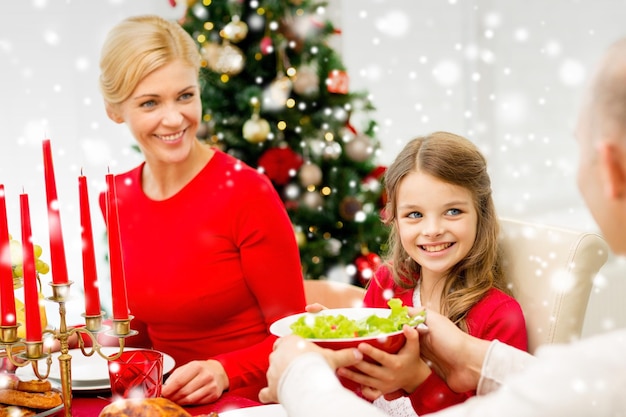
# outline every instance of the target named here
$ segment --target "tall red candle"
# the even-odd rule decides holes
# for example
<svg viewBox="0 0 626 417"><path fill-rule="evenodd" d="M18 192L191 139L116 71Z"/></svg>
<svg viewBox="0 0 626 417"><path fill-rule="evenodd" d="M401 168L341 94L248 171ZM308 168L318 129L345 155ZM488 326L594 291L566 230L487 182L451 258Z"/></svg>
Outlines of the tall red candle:
<svg viewBox="0 0 626 417"><path fill-rule="evenodd" d="M83 273L85 297L85 316L96 316L101 314L98 284L93 239L88 192L86 177L82 175L78 177L79 183L79 196L82 248Z"/></svg>
<svg viewBox="0 0 626 417"><path fill-rule="evenodd" d="M24 295L26 330L26 341L31 342L38 342L42 340L42 329L40 317L39 301L37 285L33 243L32 240L28 195L24 193L20 195L21 224L22 229L23 266L24 286Z"/></svg>
<svg viewBox="0 0 626 417"><path fill-rule="evenodd" d="M107 230L109 249L109 259L111 274L112 302L114 320L125 320L129 318L124 270L120 236L116 194L114 178L113 174L107 174L106 177L107 190L106 195L106 208Z"/></svg>
<svg viewBox="0 0 626 417"><path fill-rule="evenodd" d="M49 233L50 247L50 254L52 274L52 280L54 284L64 284L68 283L68 275L63 240L60 217L59 204L57 196L50 140L46 138L43 143L44 170L48 212Z"/></svg>
<svg viewBox="0 0 626 417"><path fill-rule="evenodd" d="M16 311L14 295L14 291L12 273L12 265L10 249L10 245L4 185L0 184L0 312L1 316L0 323L3 326L12 326L16 325Z"/></svg>

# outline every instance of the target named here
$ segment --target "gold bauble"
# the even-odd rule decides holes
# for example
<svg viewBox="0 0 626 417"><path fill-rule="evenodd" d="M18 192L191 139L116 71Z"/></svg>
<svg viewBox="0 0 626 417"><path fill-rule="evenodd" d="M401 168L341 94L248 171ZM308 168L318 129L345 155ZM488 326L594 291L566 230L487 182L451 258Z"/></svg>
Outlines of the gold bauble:
<svg viewBox="0 0 626 417"><path fill-rule="evenodd" d="M227 41L222 44L219 44L210 42L204 45L201 50L202 56L206 59L208 68L215 72L225 74L230 76L239 74L243 69L245 65L245 57L241 49Z"/></svg>
<svg viewBox="0 0 626 417"><path fill-rule="evenodd" d="M270 126L267 120L261 118L258 114L254 113L251 118L244 123L242 131L243 137L248 141L252 143L258 143L262 142L266 140L270 132Z"/></svg>
<svg viewBox="0 0 626 417"><path fill-rule="evenodd" d="M234 16L232 21L227 24L220 32L221 37L235 43L239 42L246 38L248 31L248 25L244 22L240 20L237 16Z"/></svg>

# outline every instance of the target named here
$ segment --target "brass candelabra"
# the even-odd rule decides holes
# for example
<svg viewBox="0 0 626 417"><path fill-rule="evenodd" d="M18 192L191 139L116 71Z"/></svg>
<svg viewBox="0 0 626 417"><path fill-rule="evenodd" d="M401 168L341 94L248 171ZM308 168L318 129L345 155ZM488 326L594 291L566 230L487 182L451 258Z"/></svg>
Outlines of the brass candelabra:
<svg viewBox="0 0 626 417"><path fill-rule="evenodd" d="M68 327L66 323L66 311L65 304L68 299L72 281L64 284L58 284L50 283L52 290L52 296L47 299L58 304L59 309L60 321L58 329L47 329L43 331L44 337L51 337L59 342L60 355L58 356L63 403L66 417L72 417L72 389L70 343L70 337L76 334L78 347L83 355L91 357L95 353L107 361L114 360L120 357L125 347L125 338L136 335L137 331L130 329L131 315L128 319L120 320L114 320L111 327L103 325L104 313L94 316L87 316L83 314L85 321L85 327ZM0 326L0 348L4 348L7 357L11 364L17 367L31 366L35 375L41 380L48 378L52 363L52 346L45 353L43 340L35 342L24 341L18 337L17 330L20 324L10 326ZM98 340L98 334L103 333L118 338L119 352L113 355L107 355L101 351L102 346ZM46 362L45 372L40 372L39 363L42 359ZM91 346L86 346L83 336L87 337L91 342Z"/></svg>

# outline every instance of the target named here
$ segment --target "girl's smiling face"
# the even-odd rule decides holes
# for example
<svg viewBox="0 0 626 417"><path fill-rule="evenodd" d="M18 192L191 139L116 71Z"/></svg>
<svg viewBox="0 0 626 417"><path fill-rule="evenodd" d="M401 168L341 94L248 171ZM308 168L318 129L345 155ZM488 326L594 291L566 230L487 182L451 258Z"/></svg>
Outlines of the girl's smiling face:
<svg viewBox="0 0 626 417"><path fill-rule="evenodd" d="M139 145L147 161L154 164L165 163L174 163L184 161L188 156L196 137L196 133L202 116L202 112L197 73L195 69L177 60L152 72L140 81L130 97L118 106L107 108L110 118L119 123L126 123Z"/></svg>
<svg viewBox="0 0 626 417"><path fill-rule="evenodd" d="M417 171L412 171L403 178L398 185L396 221L401 243L405 251L421 266L422 276L429 275L441 277L460 261L466 257L474 244L477 232L477 213L471 192L465 188L442 181L430 175Z"/></svg>

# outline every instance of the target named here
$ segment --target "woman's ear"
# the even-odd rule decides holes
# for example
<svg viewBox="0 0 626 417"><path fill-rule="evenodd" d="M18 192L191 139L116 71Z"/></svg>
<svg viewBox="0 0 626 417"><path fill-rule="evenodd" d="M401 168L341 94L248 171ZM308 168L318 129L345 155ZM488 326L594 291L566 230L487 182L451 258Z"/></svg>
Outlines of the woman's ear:
<svg viewBox="0 0 626 417"><path fill-rule="evenodd" d="M124 120L118 111L115 106L114 106L109 103L105 103L105 106L106 112L109 118L116 123L122 123L125 121Z"/></svg>
<svg viewBox="0 0 626 417"><path fill-rule="evenodd" d="M626 150L617 144L612 142L601 142L598 148L602 173L604 180L605 188L610 198L617 199L626 198Z"/></svg>

